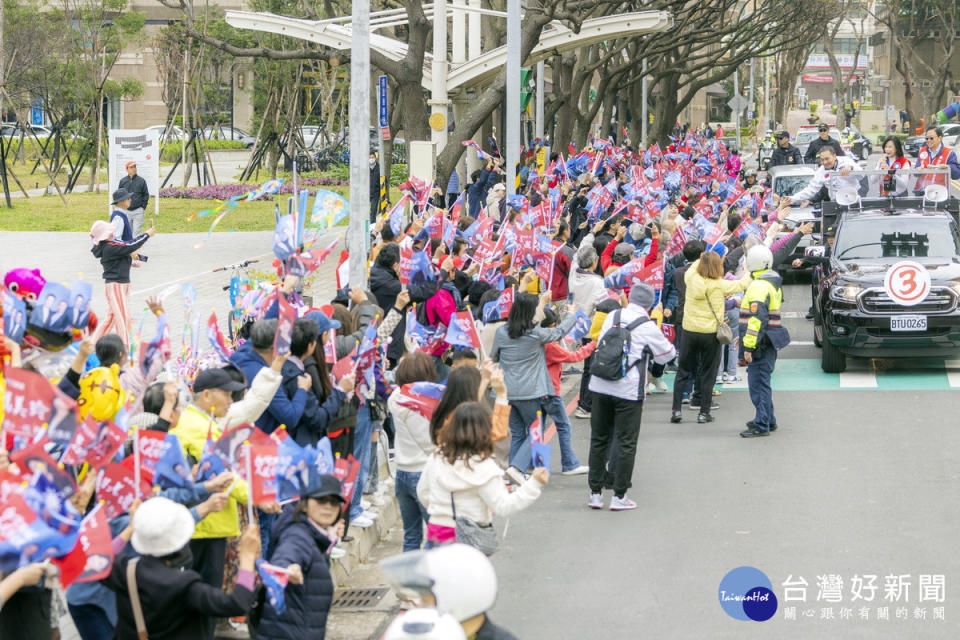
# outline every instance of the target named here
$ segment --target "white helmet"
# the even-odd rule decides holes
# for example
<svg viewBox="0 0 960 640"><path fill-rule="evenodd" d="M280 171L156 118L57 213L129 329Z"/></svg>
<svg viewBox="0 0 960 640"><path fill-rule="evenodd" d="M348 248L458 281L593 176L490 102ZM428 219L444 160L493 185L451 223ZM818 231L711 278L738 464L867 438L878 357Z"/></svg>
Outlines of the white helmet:
<svg viewBox="0 0 960 640"><path fill-rule="evenodd" d="M452 615L443 613L434 608L419 608L406 611L397 617L390 625L380 640L466 640L466 635L461 625Z"/></svg>
<svg viewBox="0 0 960 640"><path fill-rule="evenodd" d="M751 273L772 268L773 256L769 248L762 244L750 248L746 256L746 267Z"/></svg>
<svg viewBox="0 0 960 640"><path fill-rule="evenodd" d="M458 622L462 622L490 610L495 603L497 591L497 578L491 562L480 550L464 544L450 544L428 551L408 552L386 558L380 562L381 571L401 599L418 600L431 594L440 612L452 614Z"/></svg>

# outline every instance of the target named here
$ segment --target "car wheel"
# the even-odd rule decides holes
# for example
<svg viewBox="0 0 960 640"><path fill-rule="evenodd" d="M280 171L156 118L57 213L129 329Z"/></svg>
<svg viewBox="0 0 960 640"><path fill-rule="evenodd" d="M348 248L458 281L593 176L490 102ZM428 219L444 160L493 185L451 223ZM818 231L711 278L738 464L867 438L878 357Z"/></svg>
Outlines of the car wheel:
<svg viewBox="0 0 960 640"><path fill-rule="evenodd" d="M846 367L846 355L842 353L838 347L830 342L829 339L822 339L822 346L821 362L822 370L826 373L842 373Z"/></svg>

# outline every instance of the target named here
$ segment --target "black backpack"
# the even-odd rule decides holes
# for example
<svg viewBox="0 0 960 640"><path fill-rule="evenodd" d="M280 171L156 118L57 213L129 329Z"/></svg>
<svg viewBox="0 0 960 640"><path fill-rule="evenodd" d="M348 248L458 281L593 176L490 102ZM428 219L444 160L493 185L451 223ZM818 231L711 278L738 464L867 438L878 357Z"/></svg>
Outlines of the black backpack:
<svg viewBox="0 0 960 640"><path fill-rule="evenodd" d="M646 362L646 358L640 358L628 367L627 360L631 350L631 335L633 330L645 322L650 322L651 318L639 318L625 327L620 324L621 308L615 311L613 324L607 332L602 335L594 352L590 368L590 375L606 380L615 381L625 377L629 368Z"/></svg>

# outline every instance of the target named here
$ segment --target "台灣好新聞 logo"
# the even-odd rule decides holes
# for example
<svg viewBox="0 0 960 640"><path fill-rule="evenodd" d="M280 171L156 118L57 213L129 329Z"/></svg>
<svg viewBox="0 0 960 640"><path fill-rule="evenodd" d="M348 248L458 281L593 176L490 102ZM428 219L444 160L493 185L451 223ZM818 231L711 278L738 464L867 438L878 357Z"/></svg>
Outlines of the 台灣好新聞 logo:
<svg viewBox="0 0 960 640"><path fill-rule="evenodd" d="M718 597L722 608L727 614L736 619L741 620L766 621L774 615L777 609L777 599L772 589L772 583L762 571L750 566L742 566L732 570L725 575L720 584L718 592Z"/></svg>

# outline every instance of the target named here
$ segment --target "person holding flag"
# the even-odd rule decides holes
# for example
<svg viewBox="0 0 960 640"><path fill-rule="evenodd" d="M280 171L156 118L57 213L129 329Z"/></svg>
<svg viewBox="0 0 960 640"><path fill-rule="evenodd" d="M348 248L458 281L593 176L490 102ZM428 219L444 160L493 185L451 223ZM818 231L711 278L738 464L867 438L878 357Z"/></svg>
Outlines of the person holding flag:
<svg viewBox="0 0 960 640"><path fill-rule="evenodd" d="M281 596L271 598L284 605L280 607L269 602L262 604L262 613L254 635L257 640L321 640L325 639L327 619L333 598L334 586L329 567L329 552L343 534L344 497L341 483L334 475L321 474L312 466L308 472L308 482L298 501L285 507L273 527L268 547L269 563L277 568L286 568L288 583Z"/></svg>
<svg viewBox="0 0 960 640"><path fill-rule="evenodd" d="M507 323L497 329L490 358L495 362L499 362L505 378L511 410L510 418L511 444L509 458L511 464L521 469L529 468L529 460L519 460L517 455L528 436L528 428L536 416L537 411L548 413L547 406L555 392L547 367L544 344L558 341L568 334L577 322L576 305L572 305L569 315L562 320L557 327L546 329L537 325L543 317L543 308L552 297L548 290L539 298L529 293L518 293L511 308Z"/></svg>

